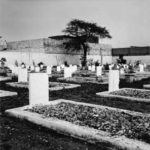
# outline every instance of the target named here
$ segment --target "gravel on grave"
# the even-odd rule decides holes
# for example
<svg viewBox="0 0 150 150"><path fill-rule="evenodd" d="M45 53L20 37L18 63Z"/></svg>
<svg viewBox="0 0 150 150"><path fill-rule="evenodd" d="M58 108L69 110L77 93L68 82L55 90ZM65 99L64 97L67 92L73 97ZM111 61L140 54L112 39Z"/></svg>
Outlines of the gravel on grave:
<svg viewBox="0 0 150 150"><path fill-rule="evenodd" d="M116 95L125 96L137 98L150 99L150 91L145 91L147 90L143 91L144 90L140 91L138 88L138 90L134 89L121 89L123 90L114 91L109 93L109 94Z"/></svg>
<svg viewBox="0 0 150 150"><path fill-rule="evenodd" d="M115 110L104 109L88 106L84 106L82 105L63 102L60 103L55 105L38 105L34 106L31 108L25 110L28 111L33 112L41 114L44 118L51 117L66 121L71 122L78 125L91 127L92 128L104 131L111 133L111 135L116 135L125 136L129 138L142 140L148 143L150 143L150 118L146 116L142 115L143 116L136 116L128 114L124 112L115 111Z"/></svg>
<svg viewBox="0 0 150 150"><path fill-rule="evenodd" d="M55 83L51 82L49 84L49 88L54 87L65 87L70 85L66 83L59 83L61 82L56 83L55 81ZM26 82L19 82L16 84L27 85L30 83Z"/></svg>

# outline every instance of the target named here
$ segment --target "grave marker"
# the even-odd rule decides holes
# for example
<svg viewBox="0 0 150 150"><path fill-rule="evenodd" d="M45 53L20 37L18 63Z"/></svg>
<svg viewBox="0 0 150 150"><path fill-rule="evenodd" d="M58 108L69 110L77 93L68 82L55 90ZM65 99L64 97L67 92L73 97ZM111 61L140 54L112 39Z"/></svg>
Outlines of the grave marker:
<svg viewBox="0 0 150 150"><path fill-rule="evenodd" d="M90 66L88 66L88 70L91 71L92 69L92 67Z"/></svg>
<svg viewBox="0 0 150 150"><path fill-rule="evenodd" d="M112 91L118 90L119 88L119 70L109 70L109 92Z"/></svg>
<svg viewBox="0 0 150 150"><path fill-rule="evenodd" d="M61 67L59 66L57 66L57 72L60 72L61 71Z"/></svg>
<svg viewBox="0 0 150 150"><path fill-rule="evenodd" d="M93 71L94 73L95 69L95 65L92 65L91 67L91 71Z"/></svg>
<svg viewBox="0 0 150 150"><path fill-rule="evenodd" d="M36 67L35 68L35 72L40 72L40 67L38 66Z"/></svg>
<svg viewBox="0 0 150 150"><path fill-rule="evenodd" d="M48 75L45 73L30 73L29 76L29 104L32 105L44 103L48 103L49 101L49 88Z"/></svg>
<svg viewBox="0 0 150 150"><path fill-rule="evenodd" d="M138 71L143 72L144 72L144 65L140 64L139 65L140 70Z"/></svg>
<svg viewBox="0 0 150 150"><path fill-rule="evenodd" d="M97 66L96 69L96 76L101 76L102 74L102 66Z"/></svg>
<svg viewBox="0 0 150 150"><path fill-rule="evenodd" d="M72 77L72 71L70 67L65 67L64 70L64 78Z"/></svg>
<svg viewBox="0 0 150 150"><path fill-rule="evenodd" d="M52 68L49 66L48 65L46 71L48 75L52 74Z"/></svg>

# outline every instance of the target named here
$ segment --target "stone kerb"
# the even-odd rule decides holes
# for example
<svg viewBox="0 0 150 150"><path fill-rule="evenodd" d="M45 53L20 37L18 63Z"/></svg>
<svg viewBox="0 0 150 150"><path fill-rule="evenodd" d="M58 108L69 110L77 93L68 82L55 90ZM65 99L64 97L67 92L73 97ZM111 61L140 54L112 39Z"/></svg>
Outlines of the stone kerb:
<svg viewBox="0 0 150 150"><path fill-rule="evenodd" d="M143 86L144 89L149 89L150 91L150 84L146 84L144 85Z"/></svg>
<svg viewBox="0 0 150 150"><path fill-rule="evenodd" d="M12 80L12 77L6 77L0 76L0 81L5 81Z"/></svg>
<svg viewBox="0 0 150 150"><path fill-rule="evenodd" d="M45 103L49 102L49 88L48 75L45 73L30 73L29 76L29 104L32 105L41 103Z"/></svg>
<svg viewBox="0 0 150 150"><path fill-rule="evenodd" d="M0 97L15 96L18 94L16 92L12 92L8 91L0 90Z"/></svg>
<svg viewBox="0 0 150 150"><path fill-rule="evenodd" d="M118 90L119 88L119 70L109 70L109 80L108 78L109 84L109 92L112 91Z"/></svg>
<svg viewBox="0 0 150 150"><path fill-rule="evenodd" d="M147 103L148 104L149 103L150 105L150 100L149 99L141 98L129 97L129 96L115 95L112 94L108 91L103 91L105 92L100 92L96 93L96 95L104 97L115 98L120 98L118 99L133 101L141 103ZM131 89L133 88L122 88L118 90L115 91L117 91L129 89L133 90ZM142 89L136 89L138 92L138 90L141 91L148 91L150 90Z"/></svg>

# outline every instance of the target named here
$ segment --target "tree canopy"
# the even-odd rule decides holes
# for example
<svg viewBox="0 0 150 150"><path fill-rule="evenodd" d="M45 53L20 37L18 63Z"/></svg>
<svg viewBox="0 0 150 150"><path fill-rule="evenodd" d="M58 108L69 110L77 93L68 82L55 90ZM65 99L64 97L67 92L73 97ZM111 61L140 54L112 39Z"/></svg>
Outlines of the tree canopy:
<svg viewBox="0 0 150 150"><path fill-rule="evenodd" d="M111 36L106 28L104 27L99 26L95 23L93 23L77 19L73 19L68 23L66 29L62 31L71 37L71 41L70 39L66 44L66 46L67 48L72 47L76 50L80 49L82 47L84 51L84 53L83 60L85 66L86 64L86 58L88 47L88 41L93 38L98 37L102 39L105 38L111 38Z"/></svg>

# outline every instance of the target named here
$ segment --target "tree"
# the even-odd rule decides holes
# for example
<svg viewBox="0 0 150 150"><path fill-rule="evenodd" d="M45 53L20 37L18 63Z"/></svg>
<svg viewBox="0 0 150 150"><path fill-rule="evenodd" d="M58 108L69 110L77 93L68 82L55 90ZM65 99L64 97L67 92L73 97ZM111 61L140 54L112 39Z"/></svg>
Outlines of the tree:
<svg viewBox="0 0 150 150"><path fill-rule="evenodd" d="M105 27L98 26L96 23L92 23L77 19L73 19L68 23L66 29L62 31L70 37L70 38L71 39L64 43L66 48L73 48L73 50L78 50L83 49L83 61L82 65L85 66L86 66L87 62L87 53L89 48L88 41L93 38L98 37L102 39L105 38L111 38L111 36L108 31Z"/></svg>

